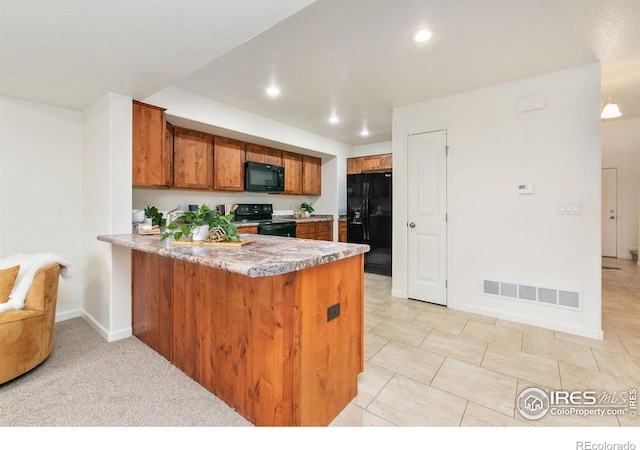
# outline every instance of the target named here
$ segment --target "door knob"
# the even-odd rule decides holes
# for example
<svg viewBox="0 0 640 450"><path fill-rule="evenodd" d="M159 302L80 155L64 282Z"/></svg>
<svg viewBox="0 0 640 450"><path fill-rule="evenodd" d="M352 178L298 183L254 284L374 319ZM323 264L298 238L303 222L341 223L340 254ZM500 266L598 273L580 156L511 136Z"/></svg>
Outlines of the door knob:
<svg viewBox="0 0 640 450"><path fill-rule="evenodd" d="M412 222L408 225L410 226L408 227L415 228L416 224L413 222Z"/></svg>

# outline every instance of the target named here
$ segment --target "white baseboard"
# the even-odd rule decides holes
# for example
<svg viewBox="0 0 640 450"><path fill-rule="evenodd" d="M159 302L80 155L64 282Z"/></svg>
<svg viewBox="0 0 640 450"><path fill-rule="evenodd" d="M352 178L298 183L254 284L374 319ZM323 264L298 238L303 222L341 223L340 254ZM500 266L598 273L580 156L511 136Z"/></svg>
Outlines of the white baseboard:
<svg viewBox="0 0 640 450"><path fill-rule="evenodd" d="M482 308L472 305L456 303L450 306L453 309L481 315L539 327L599 340L603 340L604 334L602 329L592 329L568 325L546 320L496 310L492 309Z"/></svg>
<svg viewBox="0 0 640 450"><path fill-rule="evenodd" d="M76 310L68 311L60 313L56 313L55 322L60 322L68 320L79 317L82 317L83 313L83 312L80 308Z"/></svg>
<svg viewBox="0 0 640 450"><path fill-rule="evenodd" d="M112 342L130 337L132 334L132 328L128 327L124 329L112 332L110 332L103 327L98 321L89 314L83 311L82 316L89 324L102 338L108 342Z"/></svg>

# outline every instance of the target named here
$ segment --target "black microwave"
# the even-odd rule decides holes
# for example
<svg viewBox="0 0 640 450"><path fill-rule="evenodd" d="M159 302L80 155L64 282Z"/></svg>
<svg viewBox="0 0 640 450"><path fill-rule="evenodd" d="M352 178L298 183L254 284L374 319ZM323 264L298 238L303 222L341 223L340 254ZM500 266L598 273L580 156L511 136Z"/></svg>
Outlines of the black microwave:
<svg viewBox="0 0 640 450"><path fill-rule="evenodd" d="M245 162L245 191L254 192L261 192L278 193L284 191L284 167L275 165L253 162Z"/></svg>

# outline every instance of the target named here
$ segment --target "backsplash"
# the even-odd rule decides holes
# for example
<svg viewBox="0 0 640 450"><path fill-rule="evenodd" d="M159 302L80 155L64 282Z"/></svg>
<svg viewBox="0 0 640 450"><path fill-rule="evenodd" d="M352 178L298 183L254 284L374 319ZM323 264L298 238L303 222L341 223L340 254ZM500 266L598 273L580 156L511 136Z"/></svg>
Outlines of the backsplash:
<svg viewBox="0 0 640 450"><path fill-rule="evenodd" d="M190 204L202 205L203 203L212 208L219 204L258 203L269 203L273 205L274 215L292 215L294 209L299 209L302 202L314 203L317 197L296 195L238 192L232 193L228 192L182 191L178 190L138 188L134 188L132 198L134 208L144 209L146 202L157 207L159 211L167 211L175 208L180 204L180 210L187 211Z"/></svg>

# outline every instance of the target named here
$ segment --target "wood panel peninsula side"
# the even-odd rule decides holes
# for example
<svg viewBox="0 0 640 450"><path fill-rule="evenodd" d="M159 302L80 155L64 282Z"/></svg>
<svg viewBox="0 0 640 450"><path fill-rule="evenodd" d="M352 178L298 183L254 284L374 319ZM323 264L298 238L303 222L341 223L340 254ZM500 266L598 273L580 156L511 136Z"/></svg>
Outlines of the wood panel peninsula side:
<svg viewBox="0 0 640 450"><path fill-rule="evenodd" d="M133 334L167 359L186 374L224 401L249 421L258 426L326 426L357 396L357 376L363 369L363 308L364 282L363 255L370 249L366 245L307 240L263 235L241 235L242 239L256 240L253 244L237 247L210 247L172 244L156 236L128 235L98 236L98 240L132 249L132 318Z"/></svg>

